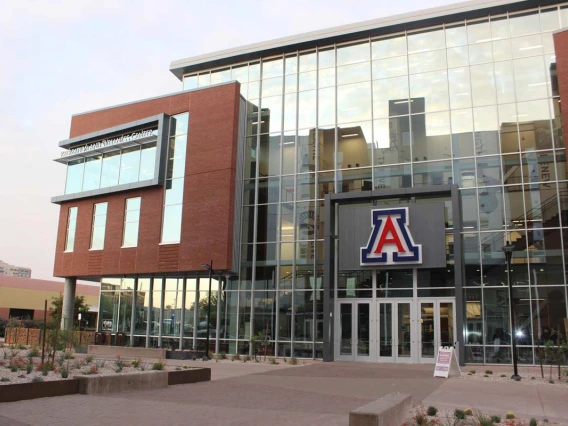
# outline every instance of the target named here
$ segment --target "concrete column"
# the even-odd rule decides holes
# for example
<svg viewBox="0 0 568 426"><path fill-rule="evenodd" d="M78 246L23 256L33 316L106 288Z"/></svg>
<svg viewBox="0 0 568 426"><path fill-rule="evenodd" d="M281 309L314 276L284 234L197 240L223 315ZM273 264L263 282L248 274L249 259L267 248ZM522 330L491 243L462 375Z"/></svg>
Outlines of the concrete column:
<svg viewBox="0 0 568 426"><path fill-rule="evenodd" d="M69 278L65 278L62 309L61 324L61 330L71 330L75 319L74 316L74 308L76 289L76 285L77 277L71 277Z"/></svg>

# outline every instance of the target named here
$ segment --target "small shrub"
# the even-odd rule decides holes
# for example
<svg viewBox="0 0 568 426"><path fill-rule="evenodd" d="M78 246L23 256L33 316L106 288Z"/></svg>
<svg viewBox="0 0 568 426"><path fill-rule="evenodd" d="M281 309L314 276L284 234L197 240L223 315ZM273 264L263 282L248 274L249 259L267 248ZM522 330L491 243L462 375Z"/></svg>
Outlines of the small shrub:
<svg viewBox="0 0 568 426"><path fill-rule="evenodd" d="M427 415L430 416L436 416L438 409L437 408L433 406L429 406L427 409Z"/></svg>
<svg viewBox="0 0 568 426"><path fill-rule="evenodd" d="M428 421L424 413L418 413L414 418L415 423L419 426L427 426L428 422Z"/></svg>
<svg viewBox="0 0 568 426"><path fill-rule="evenodd" d="M269 358L269 364L275 365L279 364L276 360L275 358Z"/></svg>
<svg viewBox="0 0 568 426"><path fill-rule="evenodd" d="M114 368L113 368L116 373L118 373L122 372L125 365L125 361L121 359L120 355L117 355L114 362Z"/></svg>
<svg viewBox="0 0 568 426"><path fill-rule="evenodd" d="M538 423L536 419L535 418L531 418L529 422L529 426L538 426Z"/></svg>
<svg viewBox="0 0 568 426"><path fill-rule="evenodd" d="M131 363L132 367L136 368L140 368L139 367L141 363L141 362L140 358L137 358L131 361Z"/></svg>
<svg viewBox="0 0 568 426"><path fill-rule="evenodd" d="M164 363L161 361L153 363L152 369L160 371L164 369Z"/></svg>
<svg viewBox="0 0 568 426"><path fill-rule="evenodd" d="M509 420L511 419L515 419L516 418L514 413L510 411L509 411L505 414L505 418Z"/></svg>
<svg viewBox="0 0 568 426"><path fill-rule="evenodd" d="M74 359L74 355L72 350L66 350L63 352L63 356L65 360Z"/></svg>
<svg viewBox="0 0 568 426"><path fill-rule="evenodd" d="M48 371L53 371L54 369L54 365L50 362L49 361L42 364L40 364L36 367L36 371L41 371L39 372Z"/></svg>
<svg viewBox="0 0 568 426"><path fill-rule="evenodd" d="M501 374L500 377L506 377L506 374Z"/></svg>
<svg viewBox="0 0 568 426"><path fill-rule="evenodd" d="M19 350L23 350L26 349L26 346L22 344L19 344L15 345L15 348Z"/></svg>
<svg viewBox="0 0 568 426"><path fill-rule="evenodd" d="M101 369L105 367L106 363L106 359L103 359L96 361L96 365L98 369Z"/></svg>
<svg viewBox="0 0 568 426"><path fill-rule="evenodd" d="M176 367L175 369L176 371L180 371L183 369L180 367Z"/></svg>
<svg viewBox="0 0 568 426"><path fill-rule="evenodd" d="M536 379L533 375L531 378L531 380L535 380Z"/></svg>
<svg viewBox="0 0 568 426"><path fill-rule="evenodd" d="M470 370L470 373L473 374L471 375L476 374L476 370Z"/></svg>
<svg viewBox="0 0 568 426"><path fill-rule="evenodd" d="M42 370L41 372L43 376L47 376L49 374L49 370Z"/></svg>
<svg viewBox="0 0 568 426"><path fill-rule="evenodd" d="M85 363L88 365L93 361L94 357L93 355L88 355L85 359Z"/></svg>
<svg viewBox="0 0 568 426"><path fill-rule="evenodd" d="M297 359L295 357L291 357L288 362L291 365L297 365Z"/></svg>
<svg viewBox="0 0 568 426"><path fill-rule="evenodd" d="M457 419L461 419L459 420L465 419L465 415L466 416L464 411L459 409L455 409L454 413L454 417Z"/></svg>
<svg viewBox="0 0 568 426"><path fill-rule="evenodd" d="M550 384L554 384L555 383L553 379L549 379L548 383Z"/></svg>
<svg viewBox="0 0 568 426"><path fill-rule="evenodd" d="M32 383L43 382L43 377L39 376L36 376L32 378Z"/></svg>
<svg viewBox="0 0 568 426"><path fill-rule="evenodd" d="M218 355L218 359L223 360L227 359L226 353L225 352L222 352Z"/></svg>
<svg viewBox="0 0 568 426"><path fill-rule="evenodd" d="M13 364L14 365L10 365L9 367L11 372L17 372L19 370L18 366Z"/></svg>
<svg viewBox="0 0 568 426"><path fill-rule="evenodd" d="M516 381L521 381L522 380L521 376L517 376L513 379Z"/></svg>
<svg viewBox="0 0 568 426"><path fill-rule="evenodd" d="M69 375L69 373L67 369L66 368L62 368L60 371L61 376L63 379L67 379Z"/></svg>
<svg viewBox="0 0 568 426"><path fill-rule="evenodd" d="M492 418L486 416L479 412L477 412L475 417L476 417L477 422L478 426L493 426L494 424Z"/></svg>
<svg viewBox="0 0 568 426"><path fill-rule="evenodd" d="M149 363L144 362L140 362L139 367L141 371L145 371L149 369L150 366Z"/></svg>
<svg viewBox="0 0 568 426"><path fill-rule="evenodd" d="M26 373L29 374L33 371L33 363L29 362L26 366Z"/></svg>
<svg viewBox="0 0 568 426"><path fill-rule="evenodd" d="M91 365L90 368L86 374L91 375L98 374L99 370L97 365L95 364L96 365Z"/></svg>
<svg viewBox="0 0 568 426"><path fill-rule="evenodd" d="M6 377L2 377L1 379L0 377L0 382L9 382L10 380L10 379Z"/></svg>
<svg viewBox="0 0 568 426"><path fill-rule="evenodd" d="M40 355L39 349L38 348L34 346L28 352L27 357L30 359L35 357L39 357Z"/></svg>
<svg viewBox="0 0 568 426"><path fill-rule="evenodd" d="M491 421L494 423L501 423L501 417L499 416L494 415L492 416L491 417Z"/></svg>
<svg viewBox="0 0 568 426"><path fill-rule="evenodd" d="M486 369L485 374L489 375L493 374L492 370L487 370Z"/></svg>
<svg viewBox="0 0 568 426"><path fill-rule="evenodd" d="M471 408L467 408L464 410L464 414L468 416L472 416L473 414L473 412Z"/></svg>
<svg viewBox="0 0 568 426"><path fill-rule="evenodd" d="M468 375L470 376L475 375L473 373L469 372Z"/></svg>
<svg viewBox="0 0 568 426"><path fill-rule="evenodd" d="M190 367L186 365L184 365L182 366L184 370L188 369Z"/></svg>
<svg viewBox="0 0 568 426"><path fill-rule="evenodd" d="M232 356L232 361L237 361L241 360L240 354L237 353Z"/></svg>
<svg viewBox="0 0 568 426"><path fill-rule="evenodd" d="M483 377L486 378L488 378L490 376L486 374L485 373Z"/></svg>
<svg viewBox="0 0 568 426"><path fill-rule="evenodd" d="M58 355L56 359L56 362L59 367L62 367L65 360L65 356L63 352L62 354Z"/></svg>

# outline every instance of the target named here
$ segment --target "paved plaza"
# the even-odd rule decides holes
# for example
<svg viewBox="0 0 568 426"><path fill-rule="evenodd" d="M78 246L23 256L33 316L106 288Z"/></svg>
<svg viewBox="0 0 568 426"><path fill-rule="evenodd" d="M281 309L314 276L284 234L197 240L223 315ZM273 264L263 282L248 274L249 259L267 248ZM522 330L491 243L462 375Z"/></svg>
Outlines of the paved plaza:
<svg viewBox="0 0 568 426"><path fill-rule="evenodd" d="M226 361L225 362L180 362L179 364L212 367L212 382L173 386L164 389L121 393L105 396L76 395L0 404L0 425L106 425L238 425L348 425L348 412L391 392L410 393L415 400L441 408L470 407L490 413L502 413L510 409L517 414L559 421L568 419L568 388L553 386L532 386L528 384L475 382L457 379L446 380L432 377L433 365L407 365L348 363L342 362L309 364L296 366L247 363Z"/></svg>

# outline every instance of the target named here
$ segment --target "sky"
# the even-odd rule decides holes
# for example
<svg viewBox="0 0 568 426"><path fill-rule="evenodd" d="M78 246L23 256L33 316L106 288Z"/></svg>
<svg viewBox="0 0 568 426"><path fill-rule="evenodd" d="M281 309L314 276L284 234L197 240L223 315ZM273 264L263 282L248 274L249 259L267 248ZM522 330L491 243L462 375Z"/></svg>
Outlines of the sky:
<svg viewBox="0 0 568 426"><path fill-rule="evenodd" d="M399 0L395 2L360 0L217 1L83 0L1 0L0 5L0 188L0 261L32 268L32 278L52 279L59 206L50 202L51 197L64 194L65 166L53 161L60 153L58 142L68 138L72 114L183 90L181 82L169 72L170 61L272 39L454 3L457 0Z"/></svg>

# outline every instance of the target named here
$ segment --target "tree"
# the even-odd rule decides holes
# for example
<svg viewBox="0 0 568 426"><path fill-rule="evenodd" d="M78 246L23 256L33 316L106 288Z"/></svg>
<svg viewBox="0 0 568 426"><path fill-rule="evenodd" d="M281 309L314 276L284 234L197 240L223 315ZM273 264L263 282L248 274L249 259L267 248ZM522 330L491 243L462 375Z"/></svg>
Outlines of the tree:
<svg viewBox="0 0 568 426"><path fill-rule="evenodd" d="M60 294L58 297L53 297L51 303L52 316L57 327L61 323L63 300L63 295ZM90 306L85 303L85 296L76 296L75 298L73 318L73 324L78 323L78 313L85 313L89 312Z"/></svg>

